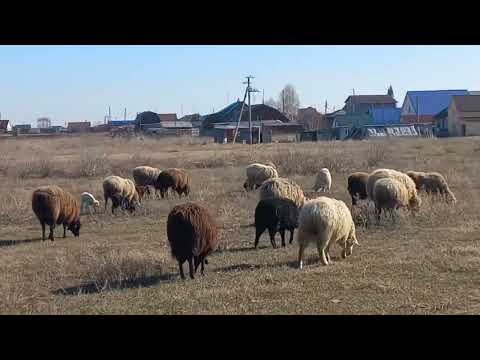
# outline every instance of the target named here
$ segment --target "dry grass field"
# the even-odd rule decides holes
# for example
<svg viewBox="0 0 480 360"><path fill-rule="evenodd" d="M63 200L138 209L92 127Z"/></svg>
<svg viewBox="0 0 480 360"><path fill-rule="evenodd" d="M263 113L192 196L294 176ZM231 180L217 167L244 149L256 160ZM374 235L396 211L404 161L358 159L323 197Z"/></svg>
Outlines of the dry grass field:
<svg viewBox="0 0 480 360"><path fill-rule="evenodd" d="M5 314L480 314L480 139L405 139L287 144L237 145L217 145L202 139L114 139L99 134L79 137L51 139L0 139L0 313ZM422 194L422 208L415 216L403 211L395 221L384 219L378 225L371 217L366 204L354 213L360 245L346 261L340 258L340 247L332 248L333 265L321 266L315 246L306 249L307 262L303 270L296 269L297 241L285 248L272 249L266 232L262 237L259 250L253 250L254 228L245 226L252 223L259 193L243 191L244 169L249 162L271 160L276 163L280 174L298 181L310 198L316 171L327 166L332 173L333 185L329 195L351 204L345 183L350 172L386 167L401 170L436 170L445 175L458 201L454 207ZM190 200L205 204L215 213L221 228L221 248L209 258L205 277L183 281L179 278L177 264L170 256L166 233L166 219L170 208L186 199L147 200L135 214L103 212L102 179L108 175L131 176L131 169L139 164L163 168L176 166L186 168L194 179ZM55 242L41 240L41 228L31 209L31 193L36 187L55 183L78 195L87 190L102 201L100 214L82 216L81 236L75 239L70 232L65 240L57 227Z"/></svg>

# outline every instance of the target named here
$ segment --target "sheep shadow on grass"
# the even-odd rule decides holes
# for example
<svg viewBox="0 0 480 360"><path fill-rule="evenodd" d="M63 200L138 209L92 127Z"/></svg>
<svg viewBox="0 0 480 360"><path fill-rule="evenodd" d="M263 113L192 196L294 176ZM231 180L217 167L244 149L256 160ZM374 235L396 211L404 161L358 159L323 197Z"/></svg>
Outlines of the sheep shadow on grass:
<svg viewBox="0 0 480 360"><path fill-rule="evenodd" d="M128 280L108 282L105 286L101 286L98 284L93 282L89 282L76 286L58 289L51 292L55 295L74 296L84 294L91 294L100 293L105 291L109 291L153 286L158 284L171 282L177 278L180 274L172 273L164 273L164 274L138 278Z"/></svg>
<svg viewBox="0 0 480 360"><path fill-rule="evenodd" d="M36 242L40 242L43 240L40 238L36 238L32 239L14 240L0 240L0 247L4 247L15 246L23 244L31 243Z"/></svg>

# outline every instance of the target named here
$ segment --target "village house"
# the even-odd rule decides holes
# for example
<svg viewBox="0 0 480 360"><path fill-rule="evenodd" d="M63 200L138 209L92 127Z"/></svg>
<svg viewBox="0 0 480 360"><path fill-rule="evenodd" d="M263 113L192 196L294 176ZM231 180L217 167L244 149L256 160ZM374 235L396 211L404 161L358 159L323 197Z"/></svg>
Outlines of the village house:
<svg viewBox="0 0 480 360"><path fill-rule="evenodd" d="M345 100L345 104L343 108L347 114L363 114L367 113L370 109L382 109L395 108L397 102L392 96L388 95L351 95Z"/></svg>
<svg viewBox="0 0 480 360"><path fill-rule="evenodd" d="M434 119L434 116L447 107L453 95L468 95L468 90L436 90L434 91L407 91L401 110L400 122L408 124L413 123L433 123Z"/></svg>
<svg viewBox="0 0 480 360"><path fill-rule="evenodd" d="M299 108L297 115L297 122L303 126L305 130L309 131L314 130L326 130L331 128L331 123L328 122L326 117L315 109L314 107L308 107L306 108Z"/></svg>
<svg viewBox="0 0 480 360"><path fill-rule="evenodd" d="M448 109L446 119L443 116L442 120L446 120L446 123L441 125L447 125L449 136L476 136L480 135L480 95L461 95L459 96L452 96Z"/></svg>

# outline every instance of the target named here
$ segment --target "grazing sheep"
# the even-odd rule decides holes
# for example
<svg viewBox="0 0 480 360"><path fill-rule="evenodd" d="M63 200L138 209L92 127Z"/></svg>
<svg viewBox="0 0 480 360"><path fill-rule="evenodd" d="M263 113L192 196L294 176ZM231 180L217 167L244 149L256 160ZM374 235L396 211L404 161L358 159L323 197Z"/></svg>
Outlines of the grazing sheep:
<svg viewBox="0 0 480 360"><path fill-rule="evenodd" d="M409 206L409 193L405 185L396 179L387 177L379 179L375 182L373 190L373 200L375 205L377 220L380 220L381 213L382 209L387 210L393 215L393 211L401 207L405 207Z"/></svg>
<svg viewBox="0 0 480 360"><path fill-rule="evenodd" d="M246 166L246 176L247 178L244 184L245 190L251 190L254 188L256 189L262 185L265 181L269 179L278 178L278 172L274 167L258 163L254 163Z"/></svg>
<svg viewBox="0 0 480 360"><path fill-rule="evenodd" d="M219 240L218 233L218 229L213 217L205 207L194 203L186 203L175 206L169 213L167 221L167 234L172 256L177 260L181 277L184 280L183 263L188 260L190 276L193 280L199 264L201 264L201 274L204 275L204 264L208 264L206 257L217 249Z"/></svg>
<svg viewBox="0 0 480 360"><path fill-rule="evenodd" d="M91 214L91 209L93 208L95 212L96 212L99 207L100 204L91 193L87 192L83 192L81 195L80 200L81 206L80 210L80 214L83 214L88 209Z"/></svg>
<svg viewBox="0 0 480 360"><path fill-rule="evenodd" d="M356 172L349 175L348 180L348 190L352 200L352 206L357 205L357 199L364 200L368 198L366 189L368 180L369 174L364 172Z"/></svg>
<svg viewBox="0 0 480 360"><path fill-rule="evenodd" d="M319 191L326 192L330 191L331 186L332 182L331 174L327 168L322 168L317 175L315 183L313 190L317 192Z"/></svg>
<svg viewBox="0 0 480 360"><path fill-rule="evenodd" d="M443 175L437 172L424 172L408 171L407 174L414 182L418 191L423 190L429 194L437 194L439 193L446 196L447 200L451 201L454 203L456 202L456 198L452 191L451 191L445 178Z"/></svg>
<svg viewBox="0 0 480 360"><path fill-rule="evenodd" d="M352 255L353 245L359 245L356 237L355 226L350 211L344 202L339 200L322 196L308 201L304 205L301 210L299 216L299 222L297 239L299 244L299 254L298 258L299 264L299 268L303 269L303 258L304 250L311 241L316 243L321 262L326 266L330 261L329 249L333 244L338 243L342 248L342 258Z"/></svg>
<svg viewBox="0 0 480 360"><path fill-rule="evenodd" d="M261 200L271 198L284 198L292 200L300 209L306 200L302 188L292 180L284 178L276 178L265 181L261 186L259 196Z"/></svg>
<svg viewBox="0 0 480 360"><path fill-rule="evenodd" d="M134 182L129 179L125 179L118 176L110 176L104 179L103 186L105 202L105 212L107 207L108 199L112 199L112 215L115 209L120 206L125 209L132 213L135 211L135 205L140 202L139 196Z"/></svg>
<svg viewBox="0 0 480 360"><path fill-rule="evenodd" d="M161 171L160 169L148 166L139 166L132 169L132 174L135 182L137 186L150 186L154 187L154 184L159 175Z"/></svg>
<svg viewBox="0 0 480 360"><path fill-rule="evenodd" d="M191 180L189 175L183 169L172 168L164 170L160 173L155 183L154 182L155 189L159 189L162 198L162 200L170 187L175 192L181 197L182 193L188 196L190 192L190 188Z"/></svg>
<svg viewBox="0 0 480 360"><path fill-rule="evenodd" d="M272 198L259 201L255 210L255 220L256 234L254 246L257 249L259 239L266 229L268 229L272 246L276 249L275 234L280 231L282 243L282 247L285 247L285 230L290 230L290 244L292 243L294 235L294 229L298 227L298 220L299 210L295 203L289 199L277 198Z"/></svg>
<svg viewBox="0 0 480 360"><path fill-rule="evenodd" d="M151 195L151 194L150 190L148 186L142 186L136 185L135 187L139 197L139 202L141 203L142 200L147 193L147 195Z"/></svg>
<svg viewBox="0 0 480 360"><path fill-rule="evenodd" d="M370 174L367 181L367 194L369 199L373 201L373 188L376 181L382 178L390 177L395 179L403 183L407 190L409 195L409 208L413 210L418 208L421 204L421 200L417 192L415 184L411 178L407 175L401 172L395 170L389 169L377 169Z"/></svg>
<svg viewBox="0 0 480 360"><path fill-rule="evenodd" d="M40 222L42 227L42 241L45 241L45 223L50 227L49 239L54 242L54 229L56 225L63 224L64 236L65 239L67 228L73 233L75 237L79 236L81 226L80 217L80 205L78 200L70 193L57 186L54 185L41 187L35 190L32 197L32 209Z"/></svg>

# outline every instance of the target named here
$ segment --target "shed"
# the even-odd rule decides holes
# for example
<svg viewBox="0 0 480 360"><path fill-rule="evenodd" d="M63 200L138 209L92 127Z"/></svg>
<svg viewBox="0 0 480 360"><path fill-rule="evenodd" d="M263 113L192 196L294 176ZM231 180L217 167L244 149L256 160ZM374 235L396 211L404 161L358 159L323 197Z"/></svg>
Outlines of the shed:
<svg viewBox="0 0 480 360"><path fill-rule="evenodd" d="M459 96L452 96L452 98L448 108L448 115L447 122L449 135L454 136L480 136L480 95L461 95Z"/></svg>
<svg viewBox="0 0 480 360"><path fill-rule="evenodd" d="M303 124L294 123L272 122L266 121L261 123L261 142L269 143L272 142L293 142L300 141L301 135L304 129Z"/></svg>
<svg viewBox="0 0 480 360"><path fill-rule="evenodd" d="M91 123L87 121L83 121L85 122L69 122L67 128L70 132L79 133L83 132L87 132L89 131L91 127Z"/></svg>
<svg viewBox="0 0 480 360"><path fill-rule="evenodd" d="M0 133L6 133L11 131L12 129L11 124L9 120L0 120Z"/></svg>

